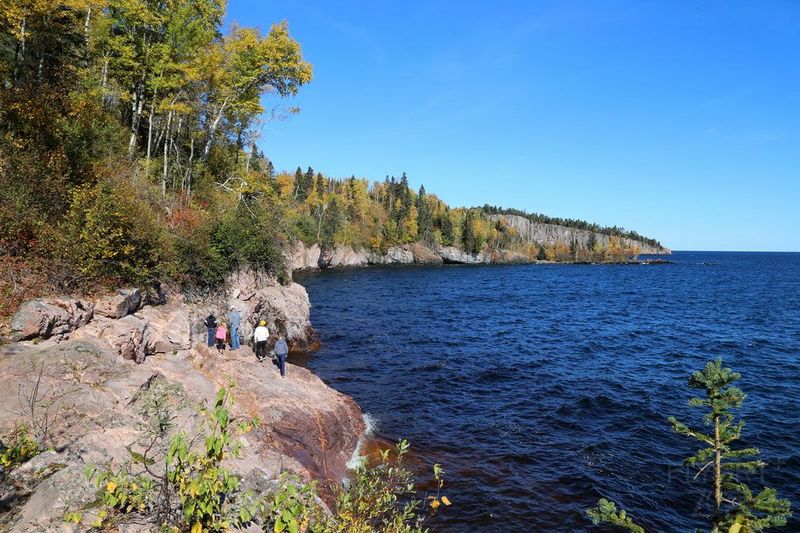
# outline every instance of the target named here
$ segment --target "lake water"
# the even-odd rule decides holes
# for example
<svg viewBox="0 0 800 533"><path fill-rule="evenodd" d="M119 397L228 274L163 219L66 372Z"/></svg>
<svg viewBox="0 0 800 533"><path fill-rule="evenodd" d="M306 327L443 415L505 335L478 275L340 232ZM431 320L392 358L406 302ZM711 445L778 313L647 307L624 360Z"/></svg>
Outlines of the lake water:
<svg viewBox="0 0 800 533"><path fill-rule="evenodd" d="M791 499L800 517L800 254L677 252L669 265L559 265L374 268L297 276L312 298L312 322L321 334L323 348L304 363L335 388L353 397L377 422L377 435L387 439L409 438L419 462L443 464L447 472L446 494L454 504L430 524L440 531L595 531L584 512L602 496L616 500L651 531L689 531L707 525L701 514L713 494L681 462L695 451L695 443L670 432L667 416L702 425L700 412L685 405L691 394L685 379L716 356L743 375L740 385L749 396L740 412L747 420L745 445L759 446L769 467L750 478L754 486L766 483ZM783 531L800 531L800 521L796 516Z"/></svg>

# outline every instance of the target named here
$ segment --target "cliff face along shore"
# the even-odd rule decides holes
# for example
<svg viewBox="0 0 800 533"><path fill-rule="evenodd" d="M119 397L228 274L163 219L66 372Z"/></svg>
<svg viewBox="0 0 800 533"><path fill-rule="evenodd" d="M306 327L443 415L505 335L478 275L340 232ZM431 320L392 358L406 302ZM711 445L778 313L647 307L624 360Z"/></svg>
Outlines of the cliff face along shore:
<svg viewBox="0 0 800 533"><path fill-rule="evenodd" d="M21 532L73 530L63 521L66 511L79 509L95 499L96 489L83 474L86 465L119 465L131 458L128 448L140 451L146 446L140 430L145 423L142 398L155 387L170 390L175 428L194 435L201 423L198 405L211 405L219 389L234 382L235 417L259 417L260 427L244 435L241 457L225 461L252 486L275 479L286 470L307 479L340 481L364 431L363 415L354 401L330 388L307 370L290 365L284 379L270 362L258 363L249 347L222 355L207 347L202 319L212 310L211 302L190 302L179 294L160 294L161 301L147 303L139 289L122 290L95 303L67 297L31 301L22 306L11 322L15 342L0 347L0 406L0 434L8 434L16 422L48 418L51 449L8 473L9 485L0 489L0 530ZM230 277L224 294L215 299L217 316L231 304L242 312L242 337L248 339L256 322L262 317L285 333L296 351L310 349L315 341L309 321L309 302L305 290L297 284L282 286L270 278L245 272ZM40 400L33 414L28 406L32 393Z"/></svg>
<svg viewBox="0 0 800 533"><path fill-rule="evenodd" d="M348 245L337 245L330 249L321 247L317 244L307 245L299 241L283 249L288 269L294 271L333 268L361 267L371 265L404 264L519 264L540 262L528 254L506 249L495 250L487 248L477 253L468 252L454 246L429 247L421 243L415 243L391 247L383 254L370 249L356 249ZM590 248L592 239L601 248L609 247L611 237L607 234L552 224L535 223L519 215L488 215L490 221L501 224L515 232L521 245L550 246L577 246L585 249ZM655 247L643 242L619 237L620 244L626 248L637 251L635 255L666 255L672 253L669 248Z"/></svg>

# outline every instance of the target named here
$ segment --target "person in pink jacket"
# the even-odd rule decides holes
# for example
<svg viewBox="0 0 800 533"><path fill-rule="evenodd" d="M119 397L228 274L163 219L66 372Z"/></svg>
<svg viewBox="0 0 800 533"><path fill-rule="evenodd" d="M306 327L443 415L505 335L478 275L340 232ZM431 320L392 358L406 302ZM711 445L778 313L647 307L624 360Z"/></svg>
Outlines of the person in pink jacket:
<svg viewBox="0 0 800 533"><path fill-rule="evenodd" d="M216 329L215 339L217 348L220 353L224 352L227 336L227 330L224 324L219 324Z"/></svg>

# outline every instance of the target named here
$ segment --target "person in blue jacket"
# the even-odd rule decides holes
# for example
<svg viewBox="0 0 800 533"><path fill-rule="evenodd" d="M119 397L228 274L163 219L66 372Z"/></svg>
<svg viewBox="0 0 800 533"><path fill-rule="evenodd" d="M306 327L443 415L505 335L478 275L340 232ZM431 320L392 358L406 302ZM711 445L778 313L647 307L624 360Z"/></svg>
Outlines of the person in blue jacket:
<svg viewBox="0 0 800 533"><path fill-rule="evenodd" d="M285 378L285 373L286 359L288 355L289 349L288 345L284 338L281 335L276 342L273 350L277 359L276 362L280 371L281 376Z"/></svg>
<svg viewBox="0 0 800 533"><path fill-rule="evenodd" d="M241 323L241 316L238 310L236 310L234 306L231 306L228 316L228 323L230 335L231 350L236 350L240 348L239 330Z"/></svg>

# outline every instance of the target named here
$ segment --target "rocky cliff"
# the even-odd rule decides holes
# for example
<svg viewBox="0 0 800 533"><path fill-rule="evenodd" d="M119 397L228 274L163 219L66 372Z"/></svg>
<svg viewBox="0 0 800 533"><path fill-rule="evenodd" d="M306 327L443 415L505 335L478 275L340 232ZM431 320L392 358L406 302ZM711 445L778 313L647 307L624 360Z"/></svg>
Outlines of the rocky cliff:
<svg viewBox="0 0 800 533"><path fill-rule="evenodd" d="M516 215L488 215L489 220L503 224L515 230L517 234L527 242L547 246L561 244L570 245L574 242L583 248L588 248L593 234L596 243L602 247L608 247L610 239L609 235L565 226L532 222L524 217ZM645 243L627 238L620 238L621 244L628 248L638 248L641 254L650 254L659 255L672 253L669 249L661 247L655 247Z"/></svg>
<svg viewBox="0 0 800 533"><path fill-rule="evenodd" d="M440 246L431 248L421 243L415 243L392 247L384 254L371 250L360 250L348 245L337 245L330 249L323 249L317 244L308 246L299 241L284 248L284 256L288 270L292 271L315 270L330 268L364 267L369 265L414 264L512 264L541 262L526 254L510 250L486 248L478 253L467 252L455 246ZM490 220L501 223L515 231L522 244L552 246L560 244L570 246L574 243L588 250L593 235L596 243L602 248L609 247L610 237L604 234L557 225L533 223L524 217L513 215L489 215ZM670 249L653 247L645 243L621 237L620 245L631 250L638 250L638 254L671 254Z"/></svg>
<svg viewBox="0 0 800 533"><path fill-rule="evenodd" d="M228 466L248 480L273 479L283 471L292 471L307 479L341 480L365 427L360 409L351 399L331 389L307 370L289 365L286 378L281 378L271 363L259 364L248 346L221 354L205 345L206 331L200 319L213 309L221 316L222 309L231 305L243 311L243 336L250 336L253 324L262 317L289 336L297 349L307 349L314 341L308 318L309 304L305 289L295 284L283 287L271 279L247 271L231 277L225 292L212 302L192 302L178 294L165 296L161 305L146 305L138 289L123 290L94 302L71 298L40 300L23 305L12 321L16 342L0 346L0 388L7 393L0 396L0 435L7 434L16 422L47 418L51 449L7 474L8 485L0 488L0 529L7 531L73 531L64 521L64 513L93 502L96 491L83 474L85 465L119 465L130 458L127 448L142 451L141 427L146 424L142 397L155 386L171 391L175 427L193 435L198 429L200 418L197 406L212 402L219 388L234 382L235 416L260 418L259 428L243 437L242 455ZM34 413L28 406L32 393L40 398Z"/></svg>

